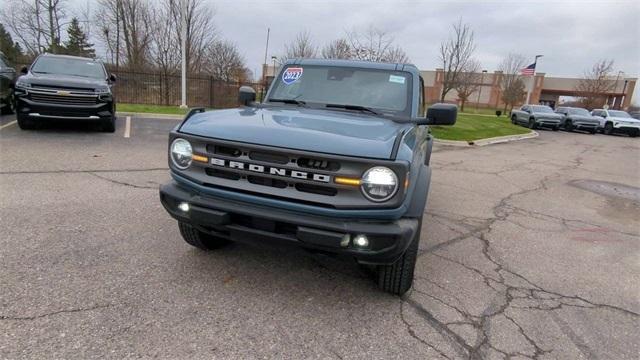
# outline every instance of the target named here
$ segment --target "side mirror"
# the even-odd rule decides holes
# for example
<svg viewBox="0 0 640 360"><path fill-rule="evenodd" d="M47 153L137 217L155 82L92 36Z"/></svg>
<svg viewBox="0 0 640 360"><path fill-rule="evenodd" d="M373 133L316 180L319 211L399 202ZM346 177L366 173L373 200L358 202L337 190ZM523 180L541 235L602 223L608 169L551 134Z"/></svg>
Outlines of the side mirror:
<svg viewBox="0 0 640 360"><path fill-rule="evenodd" d="M456 121L457 117L457 106L452 104L437 103L428 108L426 118L424 122L419 122L420 125L454 125Z"/></svg>
<svg viewBox="0 0 640 360"><path fill-rule="evenodd" d="M23 66L20 70L20 73L23 74L27 74L28 72L28 68L27 66Z"/></svg>
<svg viewBox="0 0 640 360"><path fill-rule="evenodd" d="M241 86L239 90L239 102L244 105L248 106L253 102L255 102L256 98L256 93L254 89L248 86Z"/></svg>
<svg viewBox="0 0 640 360"><path fill-rule="evenodd" d="M108 79L112 82L116 82L117 80L117 78L115 74L110 74Z"/></svg>

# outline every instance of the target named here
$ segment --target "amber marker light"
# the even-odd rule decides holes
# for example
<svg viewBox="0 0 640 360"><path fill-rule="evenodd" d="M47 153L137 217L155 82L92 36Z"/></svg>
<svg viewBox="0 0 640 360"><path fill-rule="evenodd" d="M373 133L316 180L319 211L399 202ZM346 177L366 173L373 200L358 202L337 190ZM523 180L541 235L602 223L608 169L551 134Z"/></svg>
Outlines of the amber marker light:
<svg viewBox="0 0 640 360"><path fill-rule="evenodd" d="M359 186L361 185L361 180L357 178L337 177L335 177L334 180L335 183L338 184L346 185Z"/></svg>
<svg viewBox="0 0 640 360"><path fill-rule="evenodd" d="M192 157L192 161L195 161L204 163L208 163L208 158L205 156L204 156L193 154Z"/></svg>

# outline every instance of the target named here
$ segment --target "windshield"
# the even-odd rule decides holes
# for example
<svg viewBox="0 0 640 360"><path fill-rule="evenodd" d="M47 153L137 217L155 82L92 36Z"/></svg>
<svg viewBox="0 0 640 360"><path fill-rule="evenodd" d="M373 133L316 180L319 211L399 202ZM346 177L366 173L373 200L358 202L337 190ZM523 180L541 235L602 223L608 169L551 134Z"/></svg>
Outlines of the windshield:
<svg viewBox="0 0 640 360"><path fill-rule="evenodd" d="M537 106L532 106L532 108L533 112L542 113L553 113L553 111L550 107L542 105L535 105Z"/></svg>
<svg viewBox="0 0 640 360"><path fill-rule="evenodd" d="M288 65L275 80L270 92L267 101L272 102L286 100L296 100L304 103L324 105L329 104L371 108L385 115L399 115L410 116L410 94L412 83L411 75L407 72L332 66Z"/></svg>
<svg viewBox="0 0 640 360"><path fill-rule="evenodd" d="M41 57L32 65L31 72L38 74L53 74L68 75L92 78L106 79L106 74L101 64L90 60L55 57Z"/></svg>
<svg viewBox="0 0 640 360"><path fill-rule="evenodd" d="M621 111L609 110L609 115L613 117L630 118L632 117L626 112L624 111Z"/></svg>
<svg viewBox="0 0 640 360"><path fill-rule="evenodd" d="M588 110L580 108L571 108L573 109L569 109L569 113L575 115L590 116L590 114L588 111Z"/></svg>

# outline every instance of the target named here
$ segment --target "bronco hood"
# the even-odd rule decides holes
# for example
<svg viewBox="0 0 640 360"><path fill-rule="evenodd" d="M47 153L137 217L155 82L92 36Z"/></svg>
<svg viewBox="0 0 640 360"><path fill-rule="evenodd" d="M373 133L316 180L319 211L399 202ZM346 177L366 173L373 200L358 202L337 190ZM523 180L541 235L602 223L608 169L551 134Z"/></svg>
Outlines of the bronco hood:
<svg viewBox="0 0 640 360"><path fill-rule="evenodd" d="M200 136L277 147L349 156L385 159L391 158L396 138L404 131L413 125L397 123L385 118L345 111L288 107L275 107L273 108L243 108L204 112L194 115L183 124L179 131L185 133Z"/></svg>

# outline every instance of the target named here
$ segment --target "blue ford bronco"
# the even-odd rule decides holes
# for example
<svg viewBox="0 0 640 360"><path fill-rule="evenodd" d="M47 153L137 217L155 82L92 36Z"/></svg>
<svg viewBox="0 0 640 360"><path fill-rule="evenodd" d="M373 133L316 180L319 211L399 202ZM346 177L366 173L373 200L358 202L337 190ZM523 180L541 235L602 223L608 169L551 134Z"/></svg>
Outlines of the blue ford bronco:
<svg viewBox="0 0 640 360"><path fill-rule="evenodd" d="M455 105L435 104L425 111L423 79L415 65L335 60L296 59L285 62L261 103L256 103L255 91L249 87L240 87L241 108L209 111L194 109L170 132L168 156L172 181L160 187L161 202L170 215L178 221L180 233L188 244L204 250L216 249L232 241L294 244L312 251L345 256L374 269L379 287L385 291L400 295L410 289L417 256L422 220L431 178L430 160L433 141L428 125L453 125L458 112Z"/></svg>

